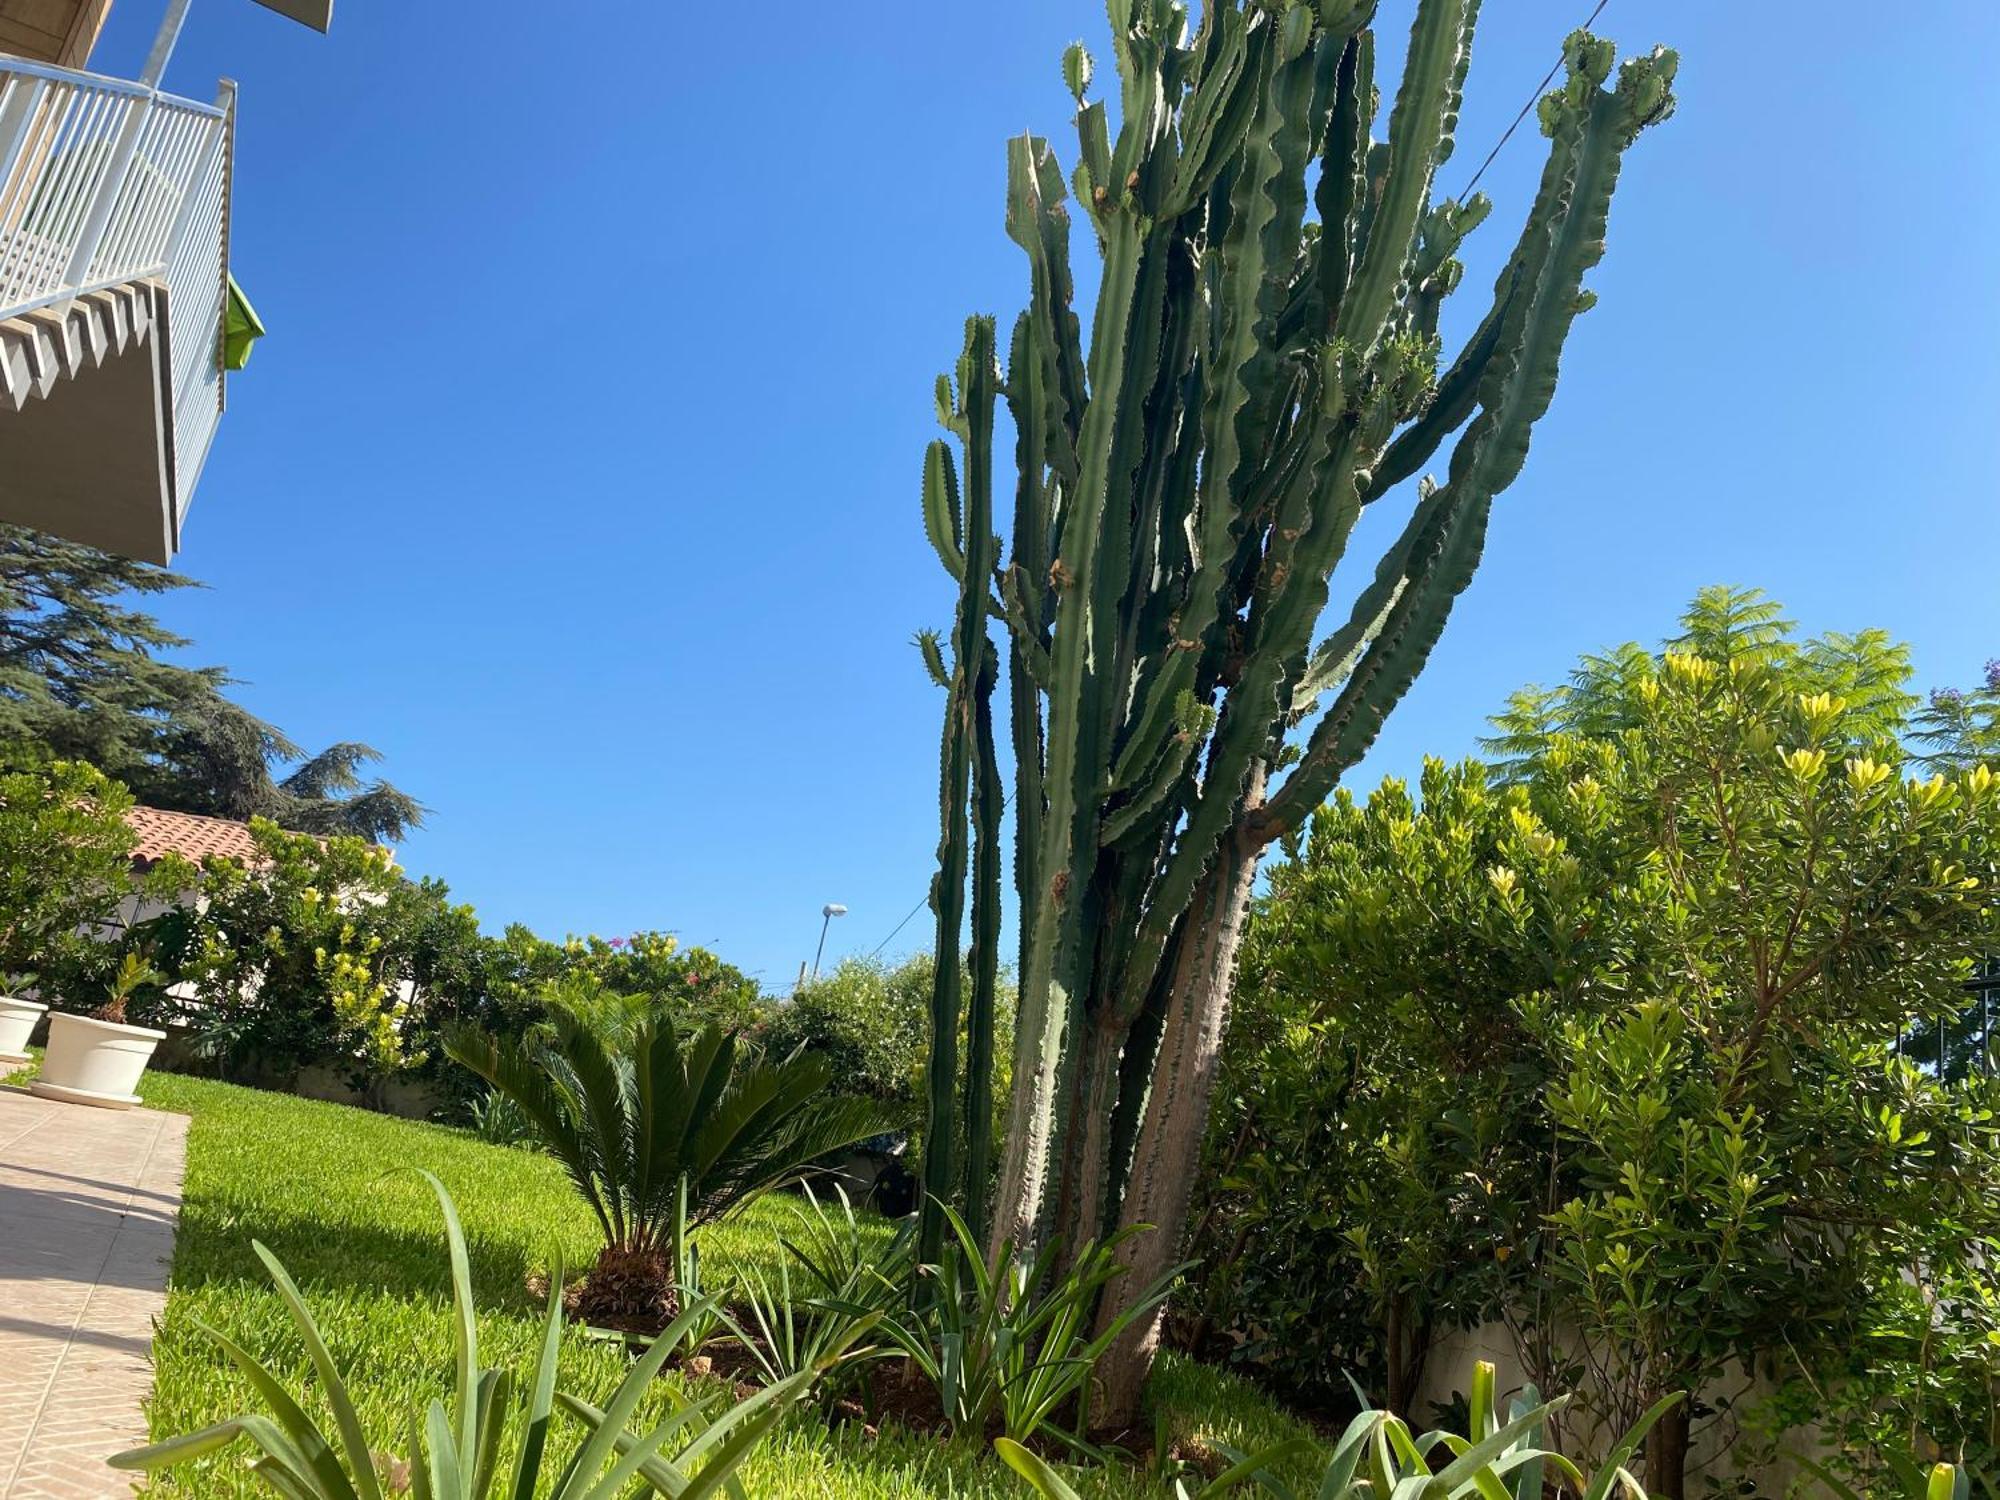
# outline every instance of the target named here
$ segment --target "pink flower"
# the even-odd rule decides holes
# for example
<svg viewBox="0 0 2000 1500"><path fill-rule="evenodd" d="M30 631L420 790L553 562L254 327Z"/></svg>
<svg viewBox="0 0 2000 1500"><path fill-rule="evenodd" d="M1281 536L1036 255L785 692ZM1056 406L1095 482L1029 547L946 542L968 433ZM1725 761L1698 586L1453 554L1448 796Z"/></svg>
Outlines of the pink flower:
<svg viewBox="0 0 2000 1500"><path fill-rule="evenodd" d="M611 946L615 949L621 949L626 945L627 939L622 937L615 937L609 940Z"/></svg>

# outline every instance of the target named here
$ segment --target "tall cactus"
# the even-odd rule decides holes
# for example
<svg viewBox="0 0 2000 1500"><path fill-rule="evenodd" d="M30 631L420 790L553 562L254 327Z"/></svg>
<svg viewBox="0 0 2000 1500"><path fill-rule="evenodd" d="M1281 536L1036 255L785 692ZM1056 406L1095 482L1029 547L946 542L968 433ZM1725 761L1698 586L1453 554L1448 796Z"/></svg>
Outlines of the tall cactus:
<svg viewBox="0 0 2000 1500"><path fill-rule="evenodd" d="M1101 1316L1172 1261L1208 1102L1243 918L1262 849L1299 827L1363 753L1421 668L1478 562L1494 498L1519 475L1602 242L1621 157L1642 129L1671 112L1675 55L1662 49L1613 70L1612 47L1581 31L1565 42L1566 80L1539 104L1548 162L1483 322L1440 371L1439 308L1462 279L1457 249L1491 204L1434 195L1436 172L1450 155L1479 0L1418 0L1385 140L1375 141L1374 0L1209 0L1193 33L1178 0L1108 0L1120 91L1116 138L1080 45L1063 58L1080 140L1071 185L1099 248L1100 280L1087 347L1073 305L1064 177L1046 140L1009 143L1007 230L1029 259L1029 304L1013 328L1003 392L1017 435L1010 554L985 567L991 496L970 477L990 440L985 333L969 338L956 393L939 408L967 452L967 504L959 519L948 452L935 443L926 464L926 510L961 604L949 683L932 1123L949 1122L960 981L945 974L961 934L969 779L999 781L976 732L988 614L1005 621L1021 980L1014 1075L992 1238L1082 1240L1151 1222ZM1443 481L1419 480L1406 519L1338 628L1314 643L1333 572L1363 511L1418 474L1454 433ZM1107 1365L1104 1417L1129 1420L1157 1333L1154 1321L1130 1334ZM926 1180L948 1192L956 1162Z"/></svg>
<svg viewBox="0 0 2000 1500"><path fill-rule="evenodd" d="M963 497L949 442L934 439L924 457L923 498L926 529L943 565L961 586L948 666L935 633L920 634L918 642L932 676L948 693L941 749L939 868L930 889L937 936L933 986L919 1255L933 1261L943 1244L943 1205L958 1200L969 1224L983 1231L990 1158L995 987L1000 919L998 852L1000 805L991 713L998 657L987 630L989 580L996 569L1000 543L993 530L992 446L999 375L992 318L969 318L956 378L938 377L937 406L940 423L960 441L966 461ZM964 926L969 841L973 884L972 995L966 1020L967 1058L961 1085L957 1053L965 972L958 947ZM958 1136L961 1092L965 1118L963 1150ZM968 810L977 833L968 838Z"/></svg>

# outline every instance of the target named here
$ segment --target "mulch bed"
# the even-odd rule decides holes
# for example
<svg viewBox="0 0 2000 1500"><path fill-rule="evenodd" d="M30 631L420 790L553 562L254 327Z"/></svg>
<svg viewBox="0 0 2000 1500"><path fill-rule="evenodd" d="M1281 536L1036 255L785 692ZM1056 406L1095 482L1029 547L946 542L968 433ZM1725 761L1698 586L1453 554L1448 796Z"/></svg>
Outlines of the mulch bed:
<svg viewBox="0 0 2000 1500"><path fill-rule="evenodd" d="M856 1389L838 1396L823 1407L829 1427L853 1424L871 1439L887 1426L946 1442L952 1435L936 1389L915 1363L903 1357L866 1360L852 1377ZM736 1400L753 1395L763 1384L763 1369L756 1355L725 1330L694 1355L678 1354L667 1365L692 1379L711 1381L730 1390ZM605 1311L589 1318L582 1315L579 1280L565 1287L563 1301L567 1319L603 1337L618 1337L635 1349L644 1349L670 1319L657 1312ZM1148 1428L1093 1429L1089 1442L1143 1468L1156 1464L1156 1434ZM1187 1466L1212 1479L1229 1465L1226 1457L1199 1443L1185 1440L1171 1444L1168 1462ZM1060 1441L1040 1437L1027 1445L1050 1461L1073 1461L1077 1455ZM538 1303L545 1303L548 1293L547 1273L535 1272L527 1277L527 1290ZM726 1311L743 1329L754 1329L754 1320L746 1308L730 1307ZM1001 1435L997 1426L985 1436L988 1440Z"/></svg>

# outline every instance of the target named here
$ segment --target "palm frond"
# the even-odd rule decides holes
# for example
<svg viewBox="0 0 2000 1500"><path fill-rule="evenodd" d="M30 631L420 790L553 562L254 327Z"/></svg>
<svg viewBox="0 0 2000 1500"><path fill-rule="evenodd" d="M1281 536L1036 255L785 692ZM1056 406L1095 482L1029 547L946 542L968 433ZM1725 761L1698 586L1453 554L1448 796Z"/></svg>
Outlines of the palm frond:
<svg viewBox="0 0 2000 1500"><path fill-rule="evenodd" d="M516 1103L569 1171L614 1245L679 1247L687 1228L720 1219L756 1195L805 1172L819 1159L893 1126L879 1104L834 1095L830 1066L818 1056L774 1062L743 1051L736 1037L714 1022L685 1038L666 1009L641 997L552 995L547 1023L521 1043L502 1041L459 1029L448 1034L446 1051ZM675 1213L681 1181L688 1183L685 1220Z"/></svg>

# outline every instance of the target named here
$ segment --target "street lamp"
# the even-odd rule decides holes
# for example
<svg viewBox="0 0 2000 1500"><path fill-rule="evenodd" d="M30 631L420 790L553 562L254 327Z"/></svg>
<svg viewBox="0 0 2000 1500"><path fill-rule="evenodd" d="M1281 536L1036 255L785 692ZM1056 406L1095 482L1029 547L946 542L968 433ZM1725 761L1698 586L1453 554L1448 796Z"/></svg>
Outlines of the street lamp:
<svg viewBox="0 0 2000 1500"><path fill-rule="evenodd" d="M827 933L831 920L847 914L847 906L837 903L828 903L822 907L823 922L821 934L812 967L812 977L816 979L819 969Z"/></svg>

